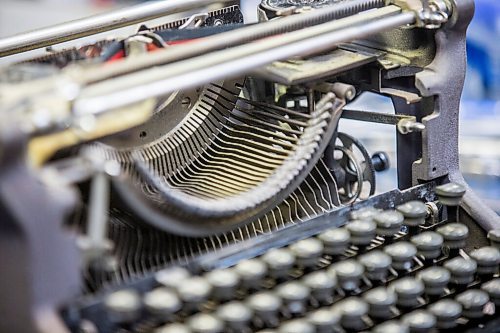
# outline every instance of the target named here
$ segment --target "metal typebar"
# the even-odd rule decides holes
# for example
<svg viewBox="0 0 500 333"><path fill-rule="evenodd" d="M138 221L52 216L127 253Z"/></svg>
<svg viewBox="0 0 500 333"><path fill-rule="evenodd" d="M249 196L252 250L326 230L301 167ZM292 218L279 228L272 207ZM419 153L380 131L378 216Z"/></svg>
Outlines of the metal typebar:
<svg viewBox="0 0 500 333"><path fill-rule="evenodd" d="M293 32L273 38L269 38L163 66L150 69L108 80L102 83L95 84L83 90L80 98L75 101L74 110L76 114L96 113L128 105L149 98L161 96L179 90L191 88L220 79L237 76L269 63L299 55L308 55L328 50L341 43L363 38L384 31L410 24L415 23L415 13L411 12L400 13L400 8L393 6L383 8L363 13L350 17Z"/></svg>
<svg viewBox="0 0 500 333"><path fill-rule="evenodd" d="M123 9L61 24L48 27L8 37L0 40L0 57L6 56L51 45L111 30L157 18L170 14L177 13L204 6L222 2L227 2L231 0L165 0L163 1L155 2L138 5Z"/></svg>
<svg viewBox="0 0 500 333"><path fill-rule="evenodd" d="M349 0L333 6L304 13L281 18L278 20L273 20L208 37L191 45L186 45L169 47L168 52L158 52L142 57L136 57L131 61L124 61L113 64L92 73L83 73L83 77L80 77L80 82L89 83L128 73L153 66L165 64L205 54L209 52L243 44L249 42L274 35L285 33L346 17L368 10L383 7L385 6L385 0Z"/></svg>

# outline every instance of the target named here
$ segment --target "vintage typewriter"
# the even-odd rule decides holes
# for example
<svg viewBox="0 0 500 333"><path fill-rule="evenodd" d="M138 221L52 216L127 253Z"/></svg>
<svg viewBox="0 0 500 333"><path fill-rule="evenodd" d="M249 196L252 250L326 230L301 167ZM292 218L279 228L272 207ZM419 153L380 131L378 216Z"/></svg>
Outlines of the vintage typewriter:
<svg viewBox="0 0 500 333"><path fill-rule="evenodd" d="M458 168L458 125L459 103L465 72L465 33L474 11L473 0L263 0L255 9L259 23L245 23L238 3L201 0L172 0L149 3L0 40L0 57L51 46L43 56L11 62L0 71L0 332L278 332L282 333L373 332L499 332L500 283L499 272L500 219L467 186ZM395 135L398 190L376 192L376 173L390 167L388 154L368 151L360 141L338 126L341 119L386 125ZM59 49L55 44L136 24L140 27L132 36L100 38L83 46ZM360 110L351 105L366 91L389 97L396 112ZM164 17L161 26L146 22Z"/></svg>

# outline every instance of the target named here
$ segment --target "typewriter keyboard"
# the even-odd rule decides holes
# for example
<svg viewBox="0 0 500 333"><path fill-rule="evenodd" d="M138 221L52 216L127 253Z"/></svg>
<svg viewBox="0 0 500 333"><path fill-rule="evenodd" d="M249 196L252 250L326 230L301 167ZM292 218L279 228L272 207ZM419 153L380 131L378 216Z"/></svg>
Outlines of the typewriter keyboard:
<svg viewBox="0 0 500 333"><path fill-rule="evenodd" d="M500 304L499 250L500 234L499 229L484 233L459 212L458 206L465 190L456 183L434 187L430 186L408 193L400 192L391 199L376 197L348 208L334 216L327 214L319 221L304 222L259 238L233 245L224 251L203 256L186 265L173 266L157 272L144 281L119 288L103 296L101 302L79 308L82 320L100 327L98 331L167 333L174 332L235 332L325 333L336 332L498 332Z"/></svg>

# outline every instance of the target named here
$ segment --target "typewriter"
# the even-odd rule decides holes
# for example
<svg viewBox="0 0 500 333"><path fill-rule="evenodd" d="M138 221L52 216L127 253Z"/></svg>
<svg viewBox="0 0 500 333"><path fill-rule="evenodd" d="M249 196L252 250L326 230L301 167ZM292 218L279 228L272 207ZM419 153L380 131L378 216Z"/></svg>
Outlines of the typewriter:
<svg viewBox="0 0 500 333"><path fill-rule="evenodd" d="M282 333L375 332L500 332L500 218L470 190L459 171L458 142L459 102L465 74L465 32L474 12L473 0L264 0L253 9L259 22L245 23L238 2L199 0L170 0L143 4L0 40L0 58L48 46L45 55L12 61L0 70L0 332L197 332L278 332ZM338 124L344 119L359 122L369 130L370 123L384 124L394 134L397 150L394 159L383 152L369 152L364 144ZM352 104L366 91L390 98L396 112L362 110ZM397 167L397 190L376 191L378 175L392 164ZM59 48L59 43L105 32L109 35L77 47ZM137 25L135 34L117 37L111 30ZM157 26L148 22L157 18L164 21Z"/></svg>

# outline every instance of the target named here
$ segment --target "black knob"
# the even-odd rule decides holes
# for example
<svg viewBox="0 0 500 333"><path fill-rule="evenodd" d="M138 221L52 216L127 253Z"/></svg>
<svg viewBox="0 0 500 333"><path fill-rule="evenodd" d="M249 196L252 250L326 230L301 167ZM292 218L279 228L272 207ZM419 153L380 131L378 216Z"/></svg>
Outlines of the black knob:
<svg viewBox="0 0 500 333"><path fill-rule="evenodd" d="M385 152L375 152L372 156L371 158L374 169L378 172L384 171L389 169L390 167L390 160L388 154Z"/></svg>

